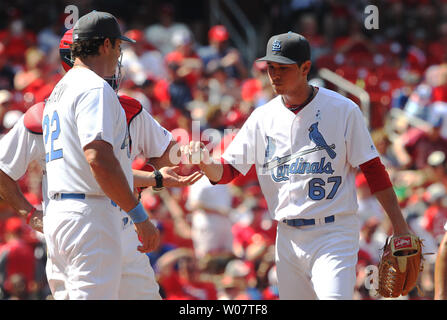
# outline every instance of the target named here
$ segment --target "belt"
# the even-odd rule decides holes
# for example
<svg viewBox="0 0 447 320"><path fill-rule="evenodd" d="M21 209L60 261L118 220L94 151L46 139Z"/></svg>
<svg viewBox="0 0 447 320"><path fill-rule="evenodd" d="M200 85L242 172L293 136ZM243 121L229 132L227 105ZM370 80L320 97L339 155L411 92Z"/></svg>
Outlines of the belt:
<svg viewBox="0 0 447 320"><path fill-rule="evenodd" d="M53 198L55 199L59 198L60 199L85 199L86 197L86 195L82 193L57 193L59 194L55 194Z"/></svg>
<svg viewBox="0 0 447 320"><path fill-rule="evenodd" d="M52 199L84 199L89 196L83 193L55 193L57 194L53 195ZM110 200L112 205L115 207L119 207L118 206L114 201ZM119 208L120 210L122 209L120 208Z"/></svg>
<svg viewBox="0 0 447 320"><path fill-rule="evenodd" d="M332 215L328 216L323 219L287 219L281 220L285 223L290 226L296 227L307 226L318 224L331 223L335 221L335 217L336 216Z"/></svg>

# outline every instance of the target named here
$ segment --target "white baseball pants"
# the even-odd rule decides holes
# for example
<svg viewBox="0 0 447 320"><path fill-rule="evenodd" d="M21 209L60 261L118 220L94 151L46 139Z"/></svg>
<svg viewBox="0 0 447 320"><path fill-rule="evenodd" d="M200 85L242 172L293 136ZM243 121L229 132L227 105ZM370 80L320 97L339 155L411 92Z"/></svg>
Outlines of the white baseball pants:
<svg viewBox="0 0 447 320"><path fill-rule="evenodd" d="M119 210L113 207L109 199L105 197L90 197L85 199L50 200L44 216L44 231L47 247L47 264L46 269L48 282L54 299L62 299L79 300L118 299L122 265L121 226L121 216Z"/></svg>
<svg viewBox="0 0 447 320"><path fill-rule="evenodd" d="M336 215L334 222L330 223L300 227L291 227L282 222L278 222L276 245L276 260L279 294L281 300L313 300L317 299L326 300L332 299L349 300L353 298L356 275L356 266L359 247L359 221L357 215Z"/></svg>
<svg viewBox="0 0 447 320"><path fill-rule="evenodd" d="M146 255L138 251L137 247L140 243L132 221L124 211L120 211L118 207L112 206L109 199L103 198L99 205L104 211L102 215L109 222L113 221L109 232L95 230L94 223L102 223L100 210L93 210L83 211L83 214L77 211L85 210L85 206L80 204L81 202L93 206L92 200L97 203L100 198L86 200L59 200L53 206L59 209L70 208L71 211L54 212L47 211L44 218L45 233L48 250L48 256L46 269L48 280L54 299L96 299L149 300L160 300L159 289L154 272ZM78 255L86 256L81 266L67 268L69 256L64 256L68 251L60 247L69 245L74 239L78 244ZM77 223L80 230L72 230L69 234L82 234L82 236L70 237L64 232L57 231L71 228L62 226ZM89 272L89 268L96 269L94 265L103 265L101 274ZM97 214L97 219L87 218L85 212L90 212ZM81 268L85 274L80 284L77 275ZM93 248L98 246L97 250L89 254L85 246ZM64 244L59 245L58 239L63 239ZM48 235L52 232L52 238ZM113 241L107 240L113 237ZM105 249L103 244L107 244ZM100 246L104 250L99 250ZM81 227L82 222L85 226Z"/></svg>

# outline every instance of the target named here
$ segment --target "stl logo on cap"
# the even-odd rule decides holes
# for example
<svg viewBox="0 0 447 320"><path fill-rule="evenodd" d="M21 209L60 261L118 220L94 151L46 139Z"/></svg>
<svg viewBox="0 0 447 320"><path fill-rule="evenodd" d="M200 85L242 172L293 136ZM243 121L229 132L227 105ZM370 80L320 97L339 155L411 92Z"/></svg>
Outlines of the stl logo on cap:
<svg viewBox="0 0 447 320"><path fill-rule="evenodd" d="M275 40L272 44L272 51L276 52L280 52L281 50L281 41L279 40Z"/></svg>

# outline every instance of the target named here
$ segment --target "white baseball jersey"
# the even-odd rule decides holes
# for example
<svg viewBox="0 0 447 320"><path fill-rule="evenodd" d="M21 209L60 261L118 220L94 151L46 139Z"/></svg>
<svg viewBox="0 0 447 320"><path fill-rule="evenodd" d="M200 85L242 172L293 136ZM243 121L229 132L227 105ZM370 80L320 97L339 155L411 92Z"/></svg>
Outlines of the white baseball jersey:
<svg viewBox="0 0 447 320"><path fill-rule="evenodd" d="M80 193L103 196L104 193L91 173L90 167L85 158L83 147L95 140L102 140L112 145L115 156L121 165L130 187L133 186L127 126L125 114L115 93L108 83L91 70L82 67L69 70L56 86L46 104L44 112L42 125L43 129L48 179L48 191L50 199L55 193Z"/></svg>
<svg viewBox="0 0 447 320"><path fill-rule="evenodd" d="M266 199L272 218L277 220L299 218L309 219L316 218L323 218L329 215L350 214L357 212L357 200L355 186L355 167L378 156L359 107L352 101L333 91L320 87L318 92L312 101L296 115L285 106L280 95L273 99L266 104L254 110L223 155L224 159L240 172L245 175L253 164L255 164L261 188Z"/></svg>
<svg viewBox="0 0 447 320"><path fill-rule="evenodd" d="M17 181L19 179L26 173L29 163L36 160L44 170L45 168L45 160L42 156L45 152L41 133L39 134L32 133L24 126L24 116L22 116L10 131L0 139L0 169L13 179Z"/></svg>
<svg viewBox="0 0 447 320"><path fill-rule="evenodd" d="M132 142L131 153L131 159L134 160L136 156L141 154L147 158L158 157L162 156L172 139L172 134L160 125L146 110L142 109L142 111L130 122L129 131Z"/></svg>

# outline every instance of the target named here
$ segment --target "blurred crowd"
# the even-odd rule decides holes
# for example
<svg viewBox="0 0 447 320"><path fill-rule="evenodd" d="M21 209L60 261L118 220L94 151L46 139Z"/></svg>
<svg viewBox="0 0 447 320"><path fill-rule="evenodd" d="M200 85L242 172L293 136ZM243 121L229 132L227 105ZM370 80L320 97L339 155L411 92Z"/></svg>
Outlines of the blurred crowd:
<svg viewBox="0 0 447 320"><path fill-rule="evenodd" d="M335 85L319 77L319 70L327 68L367 91L370 97L370 125L372 137L392 180L405 217L413 231L424 240L425 260L418 287L403 299L433 299L433 275L437 249L447 220L447 2L423 0L355 1L292 1L262 2L262 7L270 9L270 20L251 21L265 34L259 34L263 56L268 36L290 30L303 34L311 42L313 68L309 79L313 85L339 90ZM189 188L171 188L155 193L150 187L142 191L141 200L161 234L160 247L147 255L157 275L162 297L166 299L246 299L250 300L279 299L274 258L276 223L270 217L253 168L245 177L241 176L228 185L211 185L205 177ZM211 129L217 130L221 139L211 141L208 145L217 157L233 138L236 131L252 111L273 97L265 63L246 60L242 51L234 46L230 32L224 25L212 25L200 30L194 22L179 20L175 5L157 5L157 19L135 28L124 17L120 22L127 36L136 40L136 44L124 47L119 94L126 94L139 100L145 109L182 144L190 138L194 121L198 121L201 132ZM30 106L46 98L63 74L58 50L67 14L62 14L39 28L30 28L30 18L14 4L5 10L0 35L0 135L4 135ZM45 276L45 243L42 235L30 229L5 202L0 202L0 299L51 299ZM381 299L374 293L375 275L373 266L377 266L385 240L392 232L388 219L371 193L364 177L360 172L356 179L361 227L355 299ZM19 183L27 199L38 208L41 202L41 168L33 163ZM370 3L379 7L379 30L366 30L364 9ZM133 168L146 168L144 159L136 158ZM184 175L195 169L183 166ZM358 97L343 93L358 103Z"/></svg>

